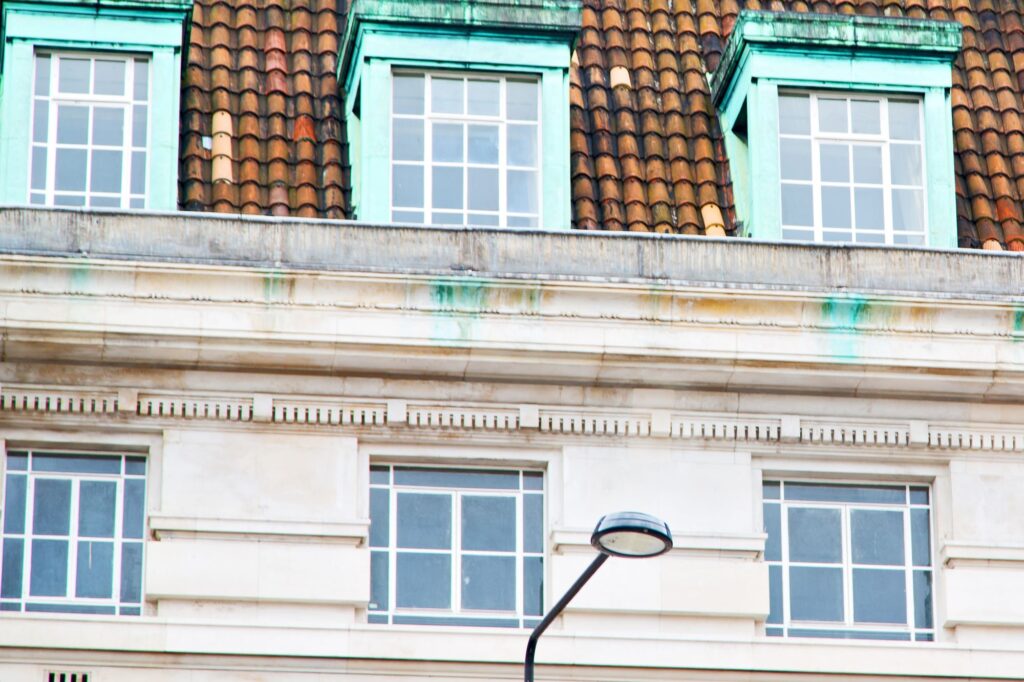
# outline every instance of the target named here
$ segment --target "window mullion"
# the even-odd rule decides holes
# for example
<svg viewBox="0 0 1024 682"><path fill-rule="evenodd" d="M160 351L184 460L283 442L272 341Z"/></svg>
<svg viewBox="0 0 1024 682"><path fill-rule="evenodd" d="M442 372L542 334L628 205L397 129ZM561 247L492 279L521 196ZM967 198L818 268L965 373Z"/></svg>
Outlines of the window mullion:
<svg viewBox="0 0 1024 682"><path fill-rule="evenodd" d="M387 550L389 559L388 564L388 603L385 605L388 621L392 623L394 610L397 609L397 574L398 552L397 531L398 527L397 510L397 492L394 486L394 466L388 466L389 479L388 492L389 516L389 541Z"/></svg>
<svg viewBox="0 0 1024 682"><path fill-rule="evenodd" d="M906 488L908 505L903 508L904 566L906 613L906 625L912 632L916 625L913 574L912 539L910 496L909 484Z"/></svg>
<svg viewBox="0 0 1024 682"><path fill-rule="evenodd" d="M451 502L453 506L451 517L452 530L451 565L451 573L452 587L450 608L452 612L458 614L462 614L461 585L462 579L461 568L461 533L462 491L455 491L450 494Z"/></svg>
<svg viewBox="0 0 1024 682"><path fill-rule="evenodd" d="M68 568L65 597L72 600L76 597L77 581L78 530L79 526L79 503L81 478L71 478L71 487L68 538Z"/></svg>
<svg viewBox="0 0 1024 682"><path fill-rule="evenodd" d="M841 526L842 540L841 544L842 558L844 614L844 623L848 626L854 626L854 605L852 544L851 521L851 508L845 505L840 507L842 521Z"/></svg>
<svg viewBox="0 0 1024 682"><path fill-rule="evenodd" d="M789 506L785 501L784 491L781 487L785 484L780 483L780 519L781 541L781 562L782 578L783 626L788 629L791 624L791 611L790 604L791 600L789 574L790 570L789 559L788 515Z"/></svg>

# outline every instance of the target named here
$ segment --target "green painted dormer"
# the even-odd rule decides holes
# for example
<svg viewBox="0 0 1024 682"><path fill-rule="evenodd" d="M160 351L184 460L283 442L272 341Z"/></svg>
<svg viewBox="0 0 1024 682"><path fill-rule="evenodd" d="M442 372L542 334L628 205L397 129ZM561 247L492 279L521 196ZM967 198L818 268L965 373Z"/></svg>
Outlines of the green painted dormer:
<svg viewBox="0 0 1024 682"><path fill-rule="evenodd" d="M950 103L951 65L961 45L960 23L897 18L744 11L740 14L712 82L712 91L725 136L735 189L738 216L745 234L758 239L956 247L953 138Z"/></svg>

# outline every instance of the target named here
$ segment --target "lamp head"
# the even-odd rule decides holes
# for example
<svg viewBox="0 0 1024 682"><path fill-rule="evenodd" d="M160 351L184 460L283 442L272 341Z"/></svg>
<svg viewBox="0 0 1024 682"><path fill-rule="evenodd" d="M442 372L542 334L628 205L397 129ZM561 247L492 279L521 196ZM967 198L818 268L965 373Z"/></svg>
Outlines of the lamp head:
<svg viewBox="0 0 1024 682"><path fill-rule="evenodd" d="M654 557L669 551L673 545L671 532L667 524L654 516L638 512L619 512L606 515L599 520L591 538L591 544L595 549L604 554L623 557L636 558Z"/></svg>

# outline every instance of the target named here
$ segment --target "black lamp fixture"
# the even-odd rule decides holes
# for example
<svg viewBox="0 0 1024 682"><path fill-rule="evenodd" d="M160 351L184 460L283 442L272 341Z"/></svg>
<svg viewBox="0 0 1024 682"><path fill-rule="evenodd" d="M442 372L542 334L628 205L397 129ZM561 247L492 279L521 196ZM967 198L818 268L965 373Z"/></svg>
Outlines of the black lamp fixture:
<svg viewBox="0 0 1024 682"><path fill-rule="evenodd" d="M527 644L524 669L524 682L534 682L534 660L538 639L547 628L610 556L633 558L643 558L654 557L668 552L673 546L671 532L667 524L654 516L638 512L619 512L604 516L599 520L591 537L591 545L599 552L597 556L558 602L532 631Z"/></svg>

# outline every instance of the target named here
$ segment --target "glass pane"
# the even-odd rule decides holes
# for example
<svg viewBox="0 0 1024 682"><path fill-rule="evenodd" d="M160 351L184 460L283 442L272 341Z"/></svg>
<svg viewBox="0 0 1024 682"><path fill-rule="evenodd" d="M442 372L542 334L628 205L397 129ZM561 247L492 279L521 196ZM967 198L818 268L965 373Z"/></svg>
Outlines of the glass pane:
<svg viewBox="0 0 1024 682"><path fill-rule="evenodd" d="M898 231L920 231L923 227L923 191L917 190L892 189L893 211L893 228Z"/></svg>
<svg viewBox="0 0 1024 682"><path fill-rule="evenodd" d="M499 160L498 150L499 144L499 127L492 125L469 125L468 136L468 159L470 163L491 164L497 164ZM509 149L510 156L513 149Z"/></svg>
<svg viewBox="0 0 1024 682"><path fill-rule="evenodd" d="M770 565L769 570L770 594L770 612L767 621L769 623L777 623L781 624L783 621L783 592L782 567L778 565Z"/></svg>
<svg viewBox="0 0 1024 682"><path fill-rule="evenodd" d="M129 538L142 538L145 518L145 481L141 479L127 479L124 483L124 497L122 519L122 537Z"/></svg>
<svg viewBox="0 0 1024 682"><path fill-rule="evenodd" d="M507 118L517 120L538 120L538 87L536 82L508 80L507 85Z"/></svg>
<svg viewBox="0 0 1024 682"><path fill-rule="evenodd" d="M497 169L483 168L468 168L468 208L472 210L495 211L499 210L498 189L499 174Z"/></svg>
<svg viewBox="0 0 1024 682"><path fill-rule="evenodd" d="M399 493L397 501L397 546L409 548L440 549L450 549L452 542L452 495L444 494Z"/></svg>
<svg viewBox="0 0 1024 682"><path fill-rule="evenodd" d="M516 500L511 497L466 496L462 496L462 507L461 526L463 550L503 551L516 551Z"/></svg>
<svg viewBox="0 0 1024 682"><path fill-rule="evenodd" d="M31 186L34 189L38 189L42 190L46 188L46 180L47 170L46 166L47 158L47 150L45 147L35 146L32 149Z"/></svg>
<svg viewBox="0 0 1024 682"><path fill-rule="evenodd" d="M395 165L392 168L392 203L397 206L422 207L424 199L423 178L423 166Z"/></svg>
<svg viewBox="0 0 1024 682"><path fill-rule="evenodd" d="M32 533L38 535L68 535L70 527L71 480L37 479L34 484L33 512Z"/></svg>
<svg viewBox="0 0 1024 682"><path fill-rule="evenodd" d="M108 208L117 208L121 206L121 201L119 197L92 196L89 201L89 206L93 207Z"/></svg>
<svg viewBox="0 0 1024 682"><path fill-rule="evenodd" d="M849 180L849 146L844 144L821 144L819 150L820 173L822 181L829 182L845 182Z"/></svg>
<svg viewBox="0 0 1024 682"><path fill-rule="evenodd" d="M439 78L435 77L431 79L431 112L438 113L461 114L465 111L463 107L464 93L464 81L460 79Z"/></svg>
<svg viewBox="0 0 1024 682"><path fill-rule="evenodd" d="M396 223L405 223L422 224L424 221L424 216L423 212L409 211L392 211L392 221Z"/></svg>
<svg viewBox="0 0 1024 682"><path fill-rule="evenodd" d="M812 186L783 183L781 188L782 206L782 221L784 225L813 226L813 209Z"/></svg>
<svg viewBox="0 0 1024 682"><path fill-rule="evenodd" d="M432 203L435 208L444 209L459 209L463 207L463 167L447 167L433 166L432 171Z"/></svg>
<svg viewBox="0 0 1024 682"><path fill-rule="evenodd" d="M87 153L85 149L75 149L59 148L56 153L56 171L55 184L57 190L84 191L86 179Z"/></svg>
<svg viewBox="0 0 1024 682"><path fill-rule="evenodd" d="M146 471L146 461L145 457L125 457L125 473L129 475L145 475Z"/></svg>
<svg viewBox="0 0 1024 682"><path fill-rule="evenodd" d="M135 105L133 108L133 120L132 145L136 147L144 147L147 145L148 107L141 105Z"/></svg>
<svg viewBox="0 0 1024 682"><path fill-rule="evenodd" d="M811 141L808 139L780 138L780 170L782 179L805 180L810 180L812 175L811 152Z"/></svg>
<svg viewBox="0 0 1024 682"><path fill-rule="evenodd" d="M54 197L54 206L73 207L80 207L85 205L85 197L81 195L68 195L56 194Z"/></svg>
<svg viewBox="0 0 1024 682"><path fill-rule="evenodd" d="M889 135L891 139L911 140L920 140L919 112L919 102L894 101L888 101Z"/></svg>
<svg viewBox="0 0 1024 682"><path fill-rule="evenodd" d="M111 598L113 591L113 542L79 541L78 545L75 596L89 598Z"/></svg>
<svg viewBox="0 0 1024 682"><path fill-rule="evenodd" d="M483 556L464 555L462 559L462 608L470 610L491 610L514 611L516 607L516 557Z"/></svg>
<svg viewBox="0 0 1024 682"><path fill-rule="evenodd" d="M132 168L131 166L131 192L134 194L145 194L146 166L146 152L133 152L131 155Z"/></svg>
<svg viewBox="0 0 1024 682"><path fill-rule="evenodd" d="M79 535L83 537L95 537L112 538L114 534L116 494L116 483L112 481L81 481L79 489Z"/></svg>
<svg viewBox="0 0 1024 682"><path fill-rule="evenodd" d="M874 229L880 230L884 228L883 190L879 188L862 188L858 187L854 189L855 211L855 223L857 228Z"/></svg>
<svg viewBox="0 0 1024 682"><path fill-rule="evenodd" d="M853 569L853 593L854 621L860 623L890 623L901 624L907 622L906 603L906 576L902 570Z"/></svg>
<svg viewBox="0 0 1024 682"><path fill-rule="evenodd" d="M773 499L775 500L780 499L781 491L781 487L779 482L764 482L762 486L762 497L766 500Z"/></svg>
<svg viewBox="0 0 1024 682"><path fill-rule="evenodd" d="M818 98L817 102L818 106L818 127L821 132L837 132L844 133L849 131L847 112L847 100L843 99Z"/></svg>
<svg viewBox="0 0 1024 682"><path fill-rule="evenodd" d="M892 144L890 148L891 168L891 183L898 185L922 185L922 175L920 145L914 144Z"/></svg>
<svg viewBox="0 0 1024 682"><path fill-rule="evenodd" d="M33 114L33 141L38 142L46 142L48 138L49 104L46 100L35 100Z"/></svg>
<svg viewBox="0 0 1024 682"><path fill-rule="evenodd" d="M135 209L141 209L145 208L145 198L132 198L129 203L130 208ZM134 181L134 172L133 174L133 183Z"/></svg>
<svg viewBox="0 0 1024 682"><path fill-rule="evenodd" d="M44 96L49 94L50 86L51 58L49 55L39 55L36 57L35 70L35 94Z"/></svg>
<svg viewBox="0 0 1024 682"><path fill-rule="evenodd" d="M451 608L451 555L398 553L396 569L397 574L396 597L396 605L401 608Z"/></svg>
<svg viewBox="0 0 1024 682"><path fill-rule="evenodd" d="M854 564L889 565L901 565L905 564L904 520L902 511L862 510L852 510L850 519L852 540L852 556Z"/></svg>
<svg viewBox="0 0 1024 682"><path fill-rule="evenodd" d="M860 244L883 244L885 241L885 236L883 232L858 232L855 237L855 241Z"/></svg>
<svg viewBox="0 0 1024 682"><path fill-rule="evenodd" d="M543 559L539 557L524 557L523 562L524 584L523 610L525 615L535 615L539 616L543 614Z"/></svg>
<svg viewBox="0 0 1024 682"><path fill-rule="evenodd" d="M58 91L65 93L89 93L90 59L60 58L58 62Z"/></svg>
<svg viewBox="0 0 1024 682"><path fill-rule="evenodd" d="M458 488L497 489L515 490L519 488L519 476L517 471L489 470L466 470L435 468L405 467L394 467L395 484L407 485Z"/></svg>
<svg viewBox="0 0 1024 682"><path fill-rule="evenodd" d="M148 101L149 68L149 62L146 60L136 59L134 62L134 77L133 98L137 101Z"/></svg>
<svg viewBox="0 0 1024 682"><path fill-rule="evenodd" d="M393 80L393 112L399 114L423 115L424 111L424 77L417 75L394 75Z"/></svg>
<svg viewBox="0 0 1024 682"><path fill-rule="evenodd" d="M788 509L789 559L794 562L839 563L842 559L840 510L834 509L802 508L792 507Z"/></svg>
<svg viewBox="0 0 1024 682"><path fill-rule="evenodd" d="M495 80L468 80L468 111L469 115L500 116L500 82Z"/></svg>
<svg viewBox="0 0 1024 682"><path fill-rule="evenodd" d="M58 104L57 129L57 142L63 144L86 144L88 140L89 107Z"/></svg>
<svg viewBox="0 0 1024 682"><path fill-rule="evenodd" d="M809 97L805 95L783 95L778 96L779 108L779 125L780 133L787 134L810 134L810 110Z"/></svg>
<svg viewBox="0 0 1024 682"><path fill-rule="evenodd" d="M507 128L508 161L508 165L533 167L537 167L537 125L525 125L509 124Z"/></svg>
<svg viewBox="0 0 1024 682"><path fill-rule="evenodd" d="M110 474L121 474L121 457L115 457L80 455L43 454L35 454L32 459L32 470L38 472L87 473Z"/></svg>
<svg viewBox="0 0 1024 682"><path fill-rule="evenodd" d="M31 193L30 196L30 203L34 205L45 205L45 195L38 193Z"/></svg>
<svg viewBox="0 0 1024 682"><path fill-rule="evenodd" d="M7 474L6 483L3 519L3 527L4 533L11 533L20 534L25 532L26 495L27 491L27 477L23 475L17 475Z"/></svg>
<svg viewBox="0 0 1024 682"><path fill-rule="evenodd" d="M509 216L507 220L507 227L519 227L528 228L537 226L537 219L533 217Z"/></svg>
<svg viewBox="0 0 1024 682"><path fill-rule="evenodd" d="M886 631L875 632L856 630L807 629L790 628L789 635L795 637L832 638L854 640L877 640L910 641L910 633Z"/></svg>
<svg viewBox="0 0 1024 682"><path fill-rule="evenodd" d="M524 552L543 552L544 546L543 501L543 495L523 495L523 515L524 519L523 530Z"/></svg>
<svg viewBox="0 0 1024 682"><path fill-rule="evenodd" d="M776 504L765 504L763 508L763 514L764 530L767 534L765 553L765 560L770 561L781 561L781 512L780 505Z"/></svg>
<svg viewBox="0 0 1024 682"><path fill-rule="evenodd" d="M523 490L543 490L543 472L523 472Z"/></svg>
<svg viewBox="0 0 1024 682"><path fill-rule="evenodd" d="M490 214L470 213L467 218L467 224L474 226L483 226L487 227L494 226L498 226L500 221L499 216L495 213Z"/></svg>
<svg viewBox="0 0 1024 682"><path fill-rule="evenodd" d="M822 218L822 225L827 228L848 228L852 225L851 214L850 191L849 187L843 186L839 187L823 186L821 190Z"/></svg>
<svg viewBox="0 0 1024 682"><path fill-rule="evenodd" d="M370 484L390 484L390 467L386 466L370 466Z"/></svg>
<svg viewBox="0 0 1024 682"><path fill-rule="evenodd" d="M0 597L7 597L20 598L22 594L24 558L24 539L5 538L3 542L3 551L2 564L0 568Z"/></svg>
<svg viewBox="0 0 1024 682"><path fill-rule="evenodd" d="M536 213L538 201L537 192L537 175L535 171L508 171L507 180L507 207L510 212L525 213Z"/></svg>
<svg viewBox="0 0 1024 682"><path fill-rule="evenodd" d="M371 594L369 606L369 610L387 610L389 605L389 579L388 575L389 567L389 553L381 551L371 552Z"/></svg>
<svg viewBox="0 0 1024 682"><path fill-rule="evenodd" d="M851 128L853 133L864 134L880 134L880 103L876 100L851 100Z"/></svg>
<svg viewBox="0 0 1024 682"><path fill-rule="evenodd" d="M915 627L922 628L931 628L933 624L931 592L931 571L913 571L914 607L915 615L914 622Z"/></svg>
<svg viewBox="0 0 1024 682"><path fill-rule="evenodd" d="M28 471L28 459L27 454L12 452L8 454L7 461L7 471Z"/></svg>
<svg viewBox="0 0 1024 682"><path fill-rule="evenodd" d="M369 542L371 547L387 547L389 543L389 525L390 521L389 498L389 490L376 488L370 490L370 507L371 525L369 535Z"/></svg>
<svg viewBox="0 0 1024 682"><path fill-rule="evenodd" d="M897 232L893 236L893 243L897 245L924 245L924 234L910 234Z"/></svg>
<svg viewBox="0 0 1024 682"><path fill-rule="evenodd" d="M127 542L122 544L120 602L141 603L143 543Z"/></svg>
<svg viewBox="0 0 1024 682"><path fill-rule="evenodd" d="M931 566L930 545L930 534L929 511L925 509L916 508L910 510L911 518L912 556L913 566Z"/></svg>
<svg viewBox="0 0 1024 682"><path fill-rule="evenodd" d="M791 619L797 621L840 621L844 620L842 577L842 568L804 567L789 567L790 611Z"/></svg>
<svg viewBox="0 0 1024 682"><path fill-rule="evenodd" d="M121 191L123 160L121 151L105 150L92 150L92 157L90 190L96 192L117 193Z"/></svg>
<svg viewBox="0 0 1024 682"><path fill-rule="evenodd" d="M782 234L782 239L786 241L805 241L810 242L814 241L814 235L813 231L796 230L788 229L783 229Z"/></svg>
<svg viewBox="0 0 1024 682"><path fill-rule="evenodd" d="M95 60L94 79L94 94L121 96L125 94L125 80L126 62L118 60Z"/></svg>
<svg viewBox="0 0 1024 682"><path fill-rule="evenodd" d="M853 149L854 181L860 183L880 184L882 180L881 146L875 146L855 145Z"/></svg>
<svg viewBox="0 0 1024 682"><path fill-rule="evenodd" d="M47 596L62 597L66 595L67 589L68 549L68 540L55 540L33 539L31 547L30 596Z"/></svg>
<svg viewBox="0 0 1024 682"><path fill-rule="evenodd" d="M927 487L910 487L910 504L929 504L929 493Z"/></svg>
<svg viewBox="0 0 1024 682"><path fill-rule="evenodd" d="M409 119L395 118L393 122L393 140L392 159L399 160L422 161L424 152L423 119Z"/></svg>
<svg viewBox="0 0 1024 682"><path fill-rule="evenodd" d="M464 161L463 142L463 124L434 123L432 127L432 160L440 162L460 162Z"/></svg>
<svg viewBox="0 0 1024 682"><path fill-rule="evenodd" d="M136 616L141 615L141 608L137 607L122 607L118 610L120 615L131 616Z"/></svg>
<svg viewBox="0 0 1024 682"><path fill-rule="evenodd" d="M903 486L878 486L800 483L785 483L785 498L789 500L855 502L905 504L906 500L905 490Z"/></svg>
<svg viewBox="0 0 1024 682"><path fill-rule="evenodd" d="M456 213L446 212L433 212L431 218L431 223L438 225L464 225L464 215L460 212Z"/></svg>

